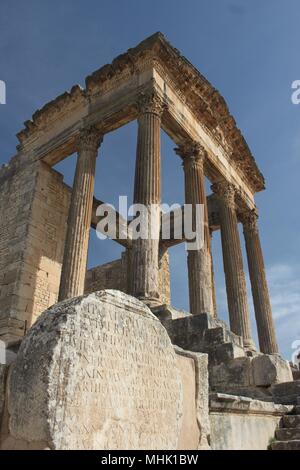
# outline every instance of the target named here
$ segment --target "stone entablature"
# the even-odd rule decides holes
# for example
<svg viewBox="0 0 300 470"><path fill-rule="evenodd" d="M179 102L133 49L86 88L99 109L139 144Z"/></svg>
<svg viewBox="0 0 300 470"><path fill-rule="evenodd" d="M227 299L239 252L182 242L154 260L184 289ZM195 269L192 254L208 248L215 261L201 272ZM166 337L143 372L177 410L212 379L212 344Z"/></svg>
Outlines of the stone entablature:
<svg viewBox="0 0 300 470"><path fill-rule="evenodd" d="M26 121L24 130L19 133L20 151L31 153L33 158L42 158L52 164L77 150L77 142L80 128L92 125L100 126L104 134L109 132L136 118L138 113L137 104L140 93L154 87L166 102L167 108L162 120L162 127L178 145L186 138L201 138L209 153L207 171L214 181L224 177L234 183L239 189L246 204L251 206L253 194L264 189L264 180L240 131L238 130L223 98L195 68L169 44L161 34L157 33L149 38L133 49L115 59L111 65L104 66L86 79L86 88L82 89L77 85L51 102L35 113L30 121Z"/></svg>

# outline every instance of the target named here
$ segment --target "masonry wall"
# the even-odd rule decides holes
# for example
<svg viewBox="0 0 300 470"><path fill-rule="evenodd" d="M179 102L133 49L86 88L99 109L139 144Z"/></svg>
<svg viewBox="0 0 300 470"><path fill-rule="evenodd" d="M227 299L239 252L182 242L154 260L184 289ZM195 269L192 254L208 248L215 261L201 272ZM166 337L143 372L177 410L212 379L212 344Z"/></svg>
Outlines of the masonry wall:
<svg viewBox="0 0 300 470"><path fill-rule="evenodd" d="M126 293L128 292L128 257L125 251L122 255L121 259L117 260L98 266L87 271L85 287L85 294L104 289L117 289ZM159 290L162 303L170 304L170 284L169 261L168 251L161 253L159 265Z"/></svg>
<svg viewBox="0 0 300 470"><path fill-rule="evenodd" d="M13 158L9 164L2 167L0 171L0 338L9 341L23 336L29 317L26 311L20 311L20 294L21 276L24 259L24 255L29 225L30 214L33 200L37 174L37 165L29 163L22 165L19 159L21 155Z"/></svg>
<svg viewBox="0 0 300 470"><path fill-rule="evenodd" d="M42 161L39 166L28 231L26 251L22 268L21 285L21 294L26 310L31 313L28 327L32 325L41 312L57 302L66 233L68 215L70 200L70 190L63 182L63 176L52 169Z"/></svg>
<svg viewBox="0 0 300 470"><path fill-rule="evenodd" d="M19 155L0 171L0 325L0 339L9 344L14 342L23 336L39 314L49 306L56 302L58 292L68 209L70 196L68 187L63 184L63 177L43 162L22 163L22 156Z"/></svg>
<svg viewBox="0 0 300 470"><path fill-rule="evenodd" d="M210 399L211 446L213 450L267 450L269 445L274 439L276 429L282 417L285 413L290 412L292 407L281 405L277 405L272 402L266 402L245 397L222 394L217 394Z"/></svg>

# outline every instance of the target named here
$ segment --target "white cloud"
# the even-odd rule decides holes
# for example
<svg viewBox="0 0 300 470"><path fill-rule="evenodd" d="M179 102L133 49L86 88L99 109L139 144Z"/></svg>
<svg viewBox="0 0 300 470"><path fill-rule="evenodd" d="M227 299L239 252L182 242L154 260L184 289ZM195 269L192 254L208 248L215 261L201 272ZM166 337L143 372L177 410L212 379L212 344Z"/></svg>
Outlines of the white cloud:
<svg viewBox="0 0 300 470"><path fill-rule="evenodd" d="M296 315L298 312L299 316L298 320L300 324L300 267L283 264L277 264L267 268L267 276L269 287L274 319L276 320Z"/></svg>
<svg viewBox="0 0 300 470"><path fill-rule="evenodd" d="M296 265L279 264L275 264L268 267L266 271L276 331L280 352L290 361L293 351L292 346L293 342L300 339L300 266ZM228 322L227 301L226 290L224 284L217 286L218 308L219 315ZM246 275L247 286L253 336L257 343L256 327L250 282L248 275Z"/></svg>

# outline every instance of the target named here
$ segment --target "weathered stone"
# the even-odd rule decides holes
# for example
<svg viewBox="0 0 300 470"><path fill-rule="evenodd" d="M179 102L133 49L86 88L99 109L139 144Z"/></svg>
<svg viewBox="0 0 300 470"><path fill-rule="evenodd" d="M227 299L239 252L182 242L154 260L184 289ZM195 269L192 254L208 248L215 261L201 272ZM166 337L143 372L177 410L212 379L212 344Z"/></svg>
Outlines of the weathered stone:
<svg viewBox="0 0 300 470"><path fill-rule="evenodd" d="M178 449L193 449L204 450L210 448L210 423L209 419L208 384L208 358L206 354L201 354L188 351L175 347L176 355L180 358L179 367L181 362L182 364L180 368L183 379L184 405L183 421L181 429ZM189 372L186 361L189 360L189 367L192 367L192 371ZM196 399L195 402L191 399L194 395ZM197 427L198 433L192 426Z"/></svg>
<svg viewBox="0 0 300 470"><path fill-rule="evenodd" d="M292 381L292 374L290 366L288 362L281 358L278 354L270 355L263 354L259 356L254 357L252 362L254 382L256 386L269 386L276 383L287 382Z"/></svg>
<svg viewBox="0 0 300 470"><path fill-rule="evenodd" d="M8 408L10 415L9 428L13 437L31 442L45 442L48 447L54 449L175 449L178 441L182 411L182 385L174 351L165 329L148 308L135 299L117 291L102 291L97 293L60 303L43 313L22 343L9 383L9 399Z"/></svg>
<svg viewBox="0 0 300 470"><path fill-rule="evenodd" d="M78 155L67 225L66 241L65 245L61 276L60 288L58 297L60 301L84 294L84 288L87 262L88 252L89 234L91 225L93 202L94 184L97 152L103 136L95 126L81 130L78 146Z"/></svg>
<svg viewBox="0 0 300 470"><path fill-rule="evenodd" d="M129 287L130 270L129 249L122 253L121 258L120 259L89 269L86 274L85 285L85 293L90 293L101 290L108 289L116 289L129 294L128 286ZM159 299L162 304L170 303L170 282L169 259L168 251L160 252L159 261ZM172 308L169 305L168 308Z"/></svg>
<svg viewBox="0 0 300 470"><path fill-rule="evenodd" d="M225 363L235 358L244 357L245 357L245 352L243 348L233 343L225 343L223 344L218 345L215 349L211 354L211 360L217 364L220 363Z"/></svg>
<svg viewBox="0 0 300 470"><path fill-rule="evenodd" d="M243 225L249 271L257 326L260 349L260 351L266 354L271 354L278 353L278 348L273 320L268 288L265 271L263 255L260 240L257 222L258 215L256 209L243 212L240 217Z"/></svg>
<svg viewBox="0 0 300 470"><path fill-rule="evenodd" d="M0 364L5 364L7 365L12 363L16 358L16 352L10 348L4 342L0 340Z"/></svg>
<svg viewBox="0 0 300 470"><path fill-rule="evenodd" d="M276 403L291 404L297 405L300 395L300 380L295 380L297 381L293 381L275 384L272 386L272 390L273 398Z"/></svg>
<svg viewBox="0 0 300 470"><path fill-rule="evenodd" d="M188 141L176 149L176 153L182 158L185 177L185 204L190 204L193 209L193 226L196 227L196 207L201 204L204 208L203 221L203 245L197 249L188 251L188 266L189 288L190 310L192 314L207 313L214 315L212 276L212 271L211 242L208 221L208 215L207 202L205 192L205 180L204 165L206 157L205 149L198 142Z"/></svg>
<svg viewBox="0 0 300 470"><path fill-rule="evenodd" d="M250 386L254 385L253 380L252 370L251 363L252 359L249 357L239 357L241 358L236 358L221 364L214 366L210 368L210 374L209 378L210 384L213 389L224 386L231 386L229 387L237 386L241 387Z"/></svg>
<svg viewBox="0 0 300 470"><path fill-rule="evenodd" d="M213 450L267 450L269 443L274 437L274 433L283 415L290 411L291 407L280 405L275 405L272 403L240 396L217 393L210 396L211 446Z"/></svg>
<svg viewBox="0 0 300 470"><path fill-rule="evenodd" d="M223 181L212 185L212 189L215 193L218 199L219 204L221 227L221 236L223 257L223 261L225 276L228 308L231 330L236 334L243 337L245 346L251 349L255 349L254 343L252 337L247 296L246 282L243 265L243 260L238 229L236 207L236 188L231 184L226 181Z"/></svg>
<svg viewBox="0 0 300 470"><path fill-rule="evenodd" d="M288 428L286 429L277 429L275 433L276 438L280 441L299 440L300 440L300 429L298 428Z"/></svg>
<svg viewBox="0 0 300 470"><path fill-rule="evenodd" d="M296 440L294 441L280 441L274 442L271 446L272 450L300 450L300 440Z"/></svg>
<svg viewBox="0 0 300 470"><path fill-rule="evenodd" d="M298 415L288 415L283 417L283 423L284 427L289 428L300 428L300 416Z"/></svg>
<svg viewBox="0 0 300 470"><path fill-rule="evenodd" d="M2 416L4 408L5 397L6 385L6 381L8 366L3 364L0 364L0 432L1 430L1 426Z"/></svg>

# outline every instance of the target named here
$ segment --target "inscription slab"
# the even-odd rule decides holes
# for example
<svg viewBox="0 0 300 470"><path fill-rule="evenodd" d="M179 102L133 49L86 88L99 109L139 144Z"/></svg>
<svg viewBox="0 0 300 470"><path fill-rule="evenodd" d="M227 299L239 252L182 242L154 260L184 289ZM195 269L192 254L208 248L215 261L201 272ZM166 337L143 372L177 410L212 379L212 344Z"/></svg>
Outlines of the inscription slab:
<svg viewBox="0 0 300 470"><path fill-rule="evenodd" d="M44 442L52 449L176 449L179 436L183 409L182 398L182 385L173 347L165 329L146 306L134 298L115 290L105 290L96 293L59 303L42 314L23 341L14 367L10 376L9 393L10 432L17 439Z"/></svg>

